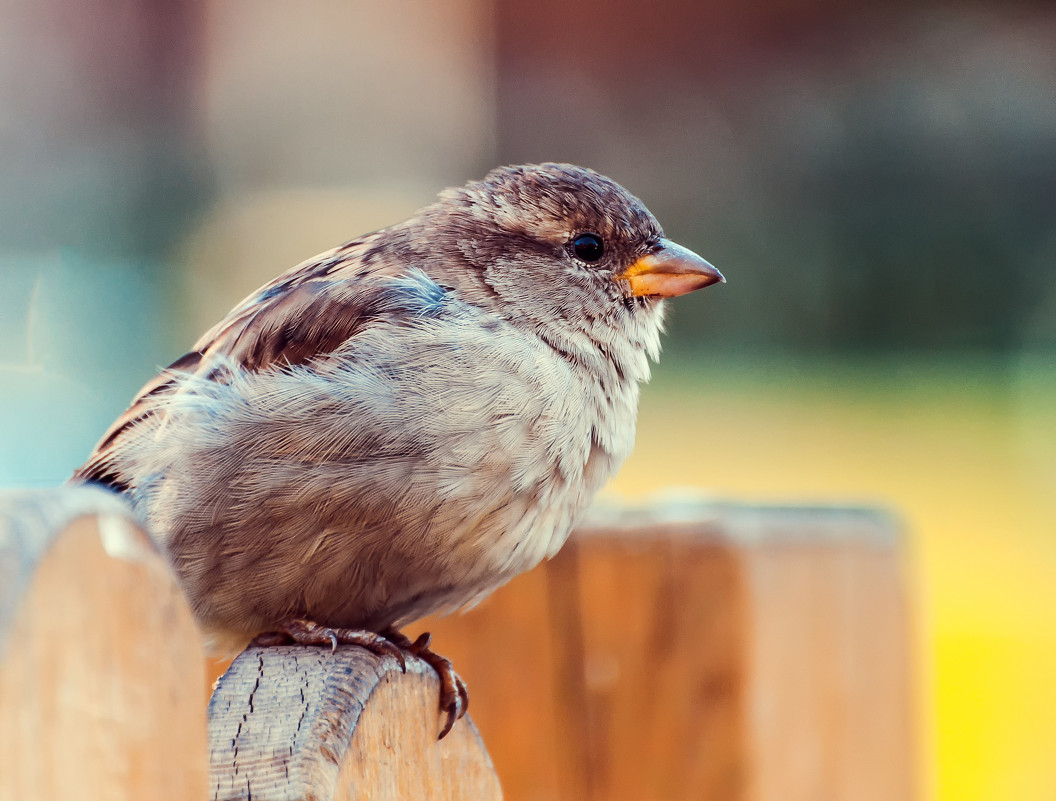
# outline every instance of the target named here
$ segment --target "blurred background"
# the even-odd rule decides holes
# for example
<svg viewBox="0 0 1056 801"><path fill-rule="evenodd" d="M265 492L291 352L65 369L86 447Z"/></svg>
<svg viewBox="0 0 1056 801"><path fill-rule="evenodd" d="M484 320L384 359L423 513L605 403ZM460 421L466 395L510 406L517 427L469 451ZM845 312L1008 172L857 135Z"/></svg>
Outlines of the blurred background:
<svg viewBox="0 0 1056 801"><path fill-rule="evenodd" d="M480 177L495 164L549 160L577 162L610 175L643 199L675 238L722 268L730 284L674 303L665 356L643 398L637 451L607 493L635 499L674 485L745 500L862 502L894 510L904 522L915 614L921 797L953 801L1056 798L1056 47L1056 9L1047 3L949 2L885 3L578 0L281 2L274 0L144 3L127 0L0 0L0 485L62 483L141 384L242 297L286 267L359 233L403 219L447 186Z"/></svg>

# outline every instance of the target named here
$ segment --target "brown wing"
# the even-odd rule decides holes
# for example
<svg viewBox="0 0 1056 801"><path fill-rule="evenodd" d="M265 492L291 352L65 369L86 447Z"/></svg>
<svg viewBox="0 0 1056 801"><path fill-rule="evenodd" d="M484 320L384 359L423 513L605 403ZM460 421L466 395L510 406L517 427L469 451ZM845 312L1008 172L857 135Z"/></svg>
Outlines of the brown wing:
<svg viewBox="0 0 1056 801"><path fill-rule="evenodd" d="M290 270L245 299L195 344L194 350L178 359L144 386L135 397L127 410L114 422L96 446L87 463L74 473L74 478L108 485L119 490L127 489L111 465L110 452L124 431L158 413L156 399L172 391L177 383L173 373L202 373L208 378L222 380L223 368L217 368L219 358L253 372L271 367L301 364L326 357L372 320L383 279L400 274L401 269L374 258L378 232L315 257Z"/></svg>

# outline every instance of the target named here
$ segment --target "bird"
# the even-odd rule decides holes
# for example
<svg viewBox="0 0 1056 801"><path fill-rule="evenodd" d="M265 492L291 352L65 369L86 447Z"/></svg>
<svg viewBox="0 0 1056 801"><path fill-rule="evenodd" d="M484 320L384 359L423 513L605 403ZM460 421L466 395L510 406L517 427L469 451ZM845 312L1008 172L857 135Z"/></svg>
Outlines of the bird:
<svg viewBox="0 0 1056 801"><path fill-rule="evenodd" d="M417 655L440 675L441 738L466 711L469 692L449 661L431 649L428 633L412 642L400 629L426 615L468 608L513 577L557 553L588 504L633 449L640 389L660 351L666 299L726 281L717 268L669 239L647 206L613 180L587 168L557 163L497 167L483 178L445 191L407 221L361 236L299 264L247 297L182 356L147 382L72 478L123 494L167 556L212 651L235 653L249 643L356 644L398 660Z"/></svg>

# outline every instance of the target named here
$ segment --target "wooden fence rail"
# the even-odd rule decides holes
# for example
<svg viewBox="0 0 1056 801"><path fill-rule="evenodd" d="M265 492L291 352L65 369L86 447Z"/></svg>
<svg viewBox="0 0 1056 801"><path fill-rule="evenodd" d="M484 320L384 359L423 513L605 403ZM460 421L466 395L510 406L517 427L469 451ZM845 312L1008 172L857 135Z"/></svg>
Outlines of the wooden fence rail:
<svg viewBox="0 0 1056 801"><path fill-rule="evenodd" d="M862 509L666 503L660 506L602 511L580 528L555 559L518 578L465 615L422 622L436 645L458 666L469 687L476 721L510 801L639 801L643 799L707 799L711 801L886 801L916 797L909 616L897 528L890 516Z"/></svg>
<svg viewBox="0 0 1056 801"><path fill-rule="evenodd" d="M0 493L0 801L95 801L182 801L205 798L207 783L203 656L193 619L167 565L122 503L109 493L89 488L65 488L56 490Z"/></svg>
<svg viewBox="0 0 1056 801"><path fill-rule="evenodd" d="M393 658L379 658L358 647L341 647L333 655L328 648L291 646L246 649L219 681L210 702L211 779L214 801L318 799L322 801L421 799L460 799L486 801L501 798L498 779L478 733L467 716L442 741L437 741L439 684L431 668L417 660L409 660L404 675Z"/></svg>
<svg viewBox="0 0 1056 801"><path fill-rule="evenodd" d="M251 647L218 680L205 718L204 662L188 610L162 560L119 500L96 489L66 489L0 495L0 801L76 799L493 799L503 796L514 801L655 799L883 801L914 798L908 617L895 528L885 516L857 510L690 505L602 513L579 531L556 559L509 584L467 615L422 622L469 683L474 713L491 757L468 716L437 743L436 679L431 670L411 659L406 676L391 662L355 648Z"/></svg>

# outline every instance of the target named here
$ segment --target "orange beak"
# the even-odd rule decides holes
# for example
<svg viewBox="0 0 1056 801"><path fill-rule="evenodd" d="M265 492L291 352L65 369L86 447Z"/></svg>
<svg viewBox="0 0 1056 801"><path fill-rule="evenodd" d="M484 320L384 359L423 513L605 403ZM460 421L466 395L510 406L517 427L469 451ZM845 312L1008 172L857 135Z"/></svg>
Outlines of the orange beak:
<svg viewBox="0 0 1056 801"><path fill-rule="evenodd" d="M700 289L715 283L725 283L725 278L716 268L693 252L666 239L661 239L658 248L638 259L616 278L629 282L632 296L676 297Z"/></svg>

